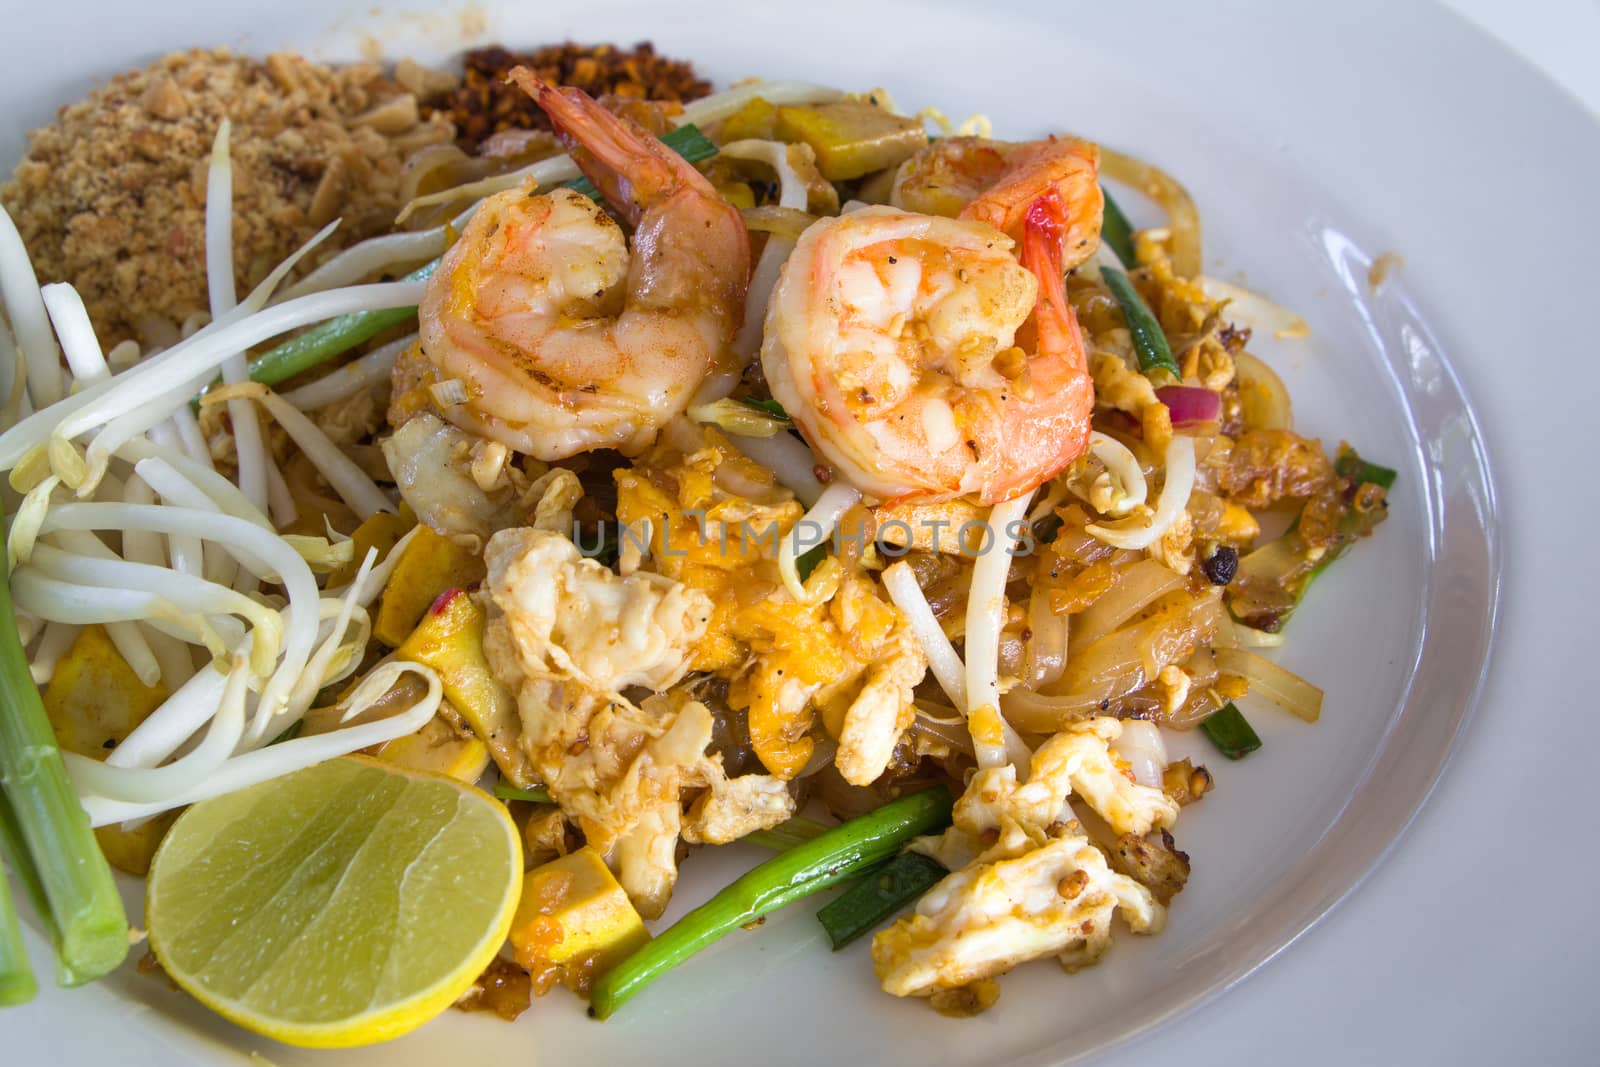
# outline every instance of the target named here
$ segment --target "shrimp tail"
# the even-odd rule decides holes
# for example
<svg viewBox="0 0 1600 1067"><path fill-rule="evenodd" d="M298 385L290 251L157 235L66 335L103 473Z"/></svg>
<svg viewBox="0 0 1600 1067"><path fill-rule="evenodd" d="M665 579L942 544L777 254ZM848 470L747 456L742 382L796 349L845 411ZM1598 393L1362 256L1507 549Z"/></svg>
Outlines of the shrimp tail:
<svg viewBox="0 0 1600 1067"><path fill-rule="evenodd" d="M543 109L583 172L630 225L637 225L642 214L652 205L686 187L715 196L715 188L689 163L639 126L612 113L580 89L553 87L527 68L519 65L507 75Z"/></svg>
<svg viewBox="0 0 1600 1067"><path fill-rule="evenodd" d="M1023 239L1020 259L1023 267L1034 274L1039 284L1035 321L1041 350L1063 353L1074 371L1086 371L1087 361L1079 325L1065 293L1063 265L1063 238L1069 225L1065 202L1055 189L1049 189L1030 204L1025 214Z"/></svg>

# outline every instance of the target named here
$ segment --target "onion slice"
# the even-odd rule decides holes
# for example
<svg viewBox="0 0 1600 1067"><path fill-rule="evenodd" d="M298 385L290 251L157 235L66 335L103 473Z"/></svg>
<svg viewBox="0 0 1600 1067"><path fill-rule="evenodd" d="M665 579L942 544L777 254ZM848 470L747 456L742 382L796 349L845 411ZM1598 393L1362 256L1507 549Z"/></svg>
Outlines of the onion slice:
<svg viewBox="0 0 1600 1067"><path fill-rule="evenodd" d="M1249 682L1251 689L1305 721L1313 723L1319 719L1324 696L1323 691L1275 662L1243 649L1217 648L1214 653L1219 672L1240 677Z"/></svg>

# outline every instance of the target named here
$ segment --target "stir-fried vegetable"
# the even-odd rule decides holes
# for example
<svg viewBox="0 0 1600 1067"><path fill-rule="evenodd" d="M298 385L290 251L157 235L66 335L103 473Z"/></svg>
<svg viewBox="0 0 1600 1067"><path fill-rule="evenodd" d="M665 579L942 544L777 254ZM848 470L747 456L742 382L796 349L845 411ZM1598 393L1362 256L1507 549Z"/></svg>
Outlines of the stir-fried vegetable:
<svg viewBox="0 0 1600 1067"><path fill-rule="evenodd" d="M1117 300L1124 314L1138 357L1141 371L1147 374L1157 370L1166 371L1175 379L1180 379L1181 375L1159 322L1126 275L1114 267L1102 267L1102 278Z"/></svg>
<svg viewBox="0 0 1600 1067"><path fill-rule="evenodd" d="M647 984L729 932L798 899L832 886L894 855L909 838L937 830L948 824L953 802L946 788L936 787L897 800L833 828L814 839L790 849L748 872L594 982L590 1011L596 1018L606 1019Z"/></svg>
<svg viewBox="0 0 1600 1067"><path fill-rule="evenodd" d="M1230 702L1208 717L1201 724L1201 730L1228 759L1237 760L1260 748L1262 744L1259 737L1235 705Z"/></svg>
<svg viewBox="0 0 1600 1067"><path fill-rule="evenodd" d="M1102 187L1104 202L1101 239L1115 254L1124 267L1131 268L1137 265L1132 226L1120 206L1108 191Z"/></svg>
<svg viewBox="0 0 1600 1067"><path fill-rule="evenodd" d="M817 916L836 951L874 929L921 895L949 873L940 863L920 853L903 852L878 869L868 874L818 911Z"/></svg>
<svg viewBox="0 0 1600 1067"><path fill-rule="evenodd" d="M1365 460L1352 449L1342 449L1335 463L1335 471L1342 477L1348 478L1357 485L1364 484L1377 484L1386 490L1392 488L1397 476L1397 471Z"/></svg>
<svg viewBox="0 0 1600 1067"><path fill-rule="evenodd" d="M72 786L14 626L9 590L0 587L0 686L0 780L23 845L37 873L57 941L58 982L72 987L99 978L119 965L128 951L127 920L110 871Z"/></svg>
<svg viewBox="0 0 1600 1067"><path fill-rule="evenodd" d="M1331 544L1320 545L1314 553L1305 542L1299 519L1281 536L1240 558L1235 579L1230 585L1229 606L1234 617L1252 629L1266 633L1278 633L1302 601L1311 584L1358 540L1369 535L1386 515L1386 493L1397 477L1397 471L1363 460L1355 450L1342 445L1335 464L1335 472L1348 483L1336 521L1337 536Z"/></svg>

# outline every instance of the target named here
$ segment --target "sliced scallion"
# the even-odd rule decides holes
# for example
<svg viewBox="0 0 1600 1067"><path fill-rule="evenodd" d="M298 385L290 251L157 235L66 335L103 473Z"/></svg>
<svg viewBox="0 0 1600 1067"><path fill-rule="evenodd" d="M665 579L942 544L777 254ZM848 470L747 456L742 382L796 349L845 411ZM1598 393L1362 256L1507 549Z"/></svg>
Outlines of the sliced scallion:
<svg viewBox="0 0 1600 1067"><path fill-rule="evenodd" d="M916 852L902 852L883 866L867 874L816 913L836 952L877 927L920 896L949 873L941 864L929 857Z"/></svg>
<svg viewBox="0 0 1600 1067"><path fill-rule="evenodd" d="M1142 372L1148 375L1155 371L1165 371L1175 379L1181 379L1181 374L1159 322L1125 273L1113 267L1102 266L1102 278L1117 300L1124 314Z"/></svg>
<svg viewBox="0 0 1600 1067"><path fill-rule="evenodd" d="M1110 193L1102 186L1104 204L1101 237L1102 241L1111 248L1123 265L1130 268L1137 265L1133 230L1128 219Z"/></svg>
<svg viewBox="0 0 1600 1067"><path fill-rule="evenodd" d="M1224 755L1231 760L1238 760L1263 746L1261 740L1236 706L1230 702L1201 722L1201 730Z"/></svg>

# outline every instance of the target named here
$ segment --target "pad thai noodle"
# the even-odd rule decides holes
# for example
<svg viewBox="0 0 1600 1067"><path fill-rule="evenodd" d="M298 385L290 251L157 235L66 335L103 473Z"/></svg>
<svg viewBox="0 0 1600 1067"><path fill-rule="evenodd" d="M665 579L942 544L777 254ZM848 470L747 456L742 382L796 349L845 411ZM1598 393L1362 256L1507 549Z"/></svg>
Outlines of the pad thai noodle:
<svg viewBox="0 0 1600 1067"><path fill-rule="evenodd" d="M1002 114L953 123L935 107L907 114L882 90L751 79L715 94L684 65L649 54L567 46L520 58L502 50L470 60L468 80L402 63L390 88L350 106L362 151L404 153L384 223L354 231L296 208L305 242L282 260L261 261L263 233L234 206L256 195L250 127L216 121L196 154L201 309L125 308L98 322L70 277L46 277L19 183L0 217L0 448L14 640L6 636L0 819L16 893L0 892L0 925L15 926L14 895L31 896L74 983L107 974L128 952L127 923L108 865L149 882L153 957L189 992L248 1026L249 1011L212 1002L157 900L197 875L185 829L231 797L300 796L318 766L374 766L453 786L515 823L510 905L480 959L439 1004L516 1013L563 985L603 1019L703 945L834 886L817 914L843 964L873 968L884 991L963 1016L990 1007L1010 969L1049 957L1076 973L1125 936L1160 933L1192 870L1182 831L1228 774L1167 753L1172 739L1197 730L1226 762L1263 747L1251 720L1318 720L1325 693L1272 660L1315 578L1383 520L1394 472L1304 434L1281 378L1250 351L1252 337L1304 335L1304 322L1256 294L1202 274L1201 212L1172 174L1061 128L1027 138ZM699 850L742 842L752 870L669 926L659 921ZM215 863L244 825L206 833ZM28 959L0 952L17 983Z"/></svg>

